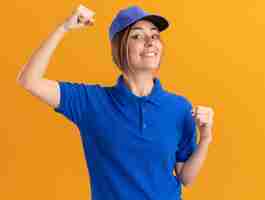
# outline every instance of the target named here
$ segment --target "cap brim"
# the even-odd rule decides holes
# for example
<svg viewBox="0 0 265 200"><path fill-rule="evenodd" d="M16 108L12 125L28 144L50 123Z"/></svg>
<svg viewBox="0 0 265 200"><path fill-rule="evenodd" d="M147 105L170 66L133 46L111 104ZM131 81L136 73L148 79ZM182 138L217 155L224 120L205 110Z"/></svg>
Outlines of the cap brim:
<svg viewBox="0 0 265 200"><path fill-rule="evenodd" d="M164 17L157 15L150 15L143 17L141 20L145 19L151 21L153 23L154 23L155 26L157 26L160 32L168 28L169 26L169 24L168 19L167 21Z"/></svg>

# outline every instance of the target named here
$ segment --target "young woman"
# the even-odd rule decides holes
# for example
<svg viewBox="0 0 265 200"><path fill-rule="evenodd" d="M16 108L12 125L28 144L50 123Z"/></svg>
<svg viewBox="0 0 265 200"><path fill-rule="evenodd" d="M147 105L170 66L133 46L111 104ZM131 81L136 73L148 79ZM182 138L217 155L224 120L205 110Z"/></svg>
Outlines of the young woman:
<svg viewBox="0 0 265 200"><path fill-rule="evenodd" d="M113 20L109 28L109 37L111 44L113 61L119 68L121 72L115 85L107 87L99 84L75 83L67 81L56 81L47 79L43 77L52 54L65 33L73 29L93 24L94 20L91 16L87 22L80 21L81 13L76 12L55 30L34 54L18 75L18 83L31 93L53 107L56 112L60 113L69 119L79 128L91 181L92 199L97 200L181 200L181 185L190 186L194 181L207 155L208 147L212 140L213 108L202 106L192 106L188 99L183 96L172 93L163 88L162 84L157 75L164 49L160 33L169 26L168 20L161 16L147 13L138 6L131 6L125 9L120 10ZM196 124L200 133L200 138L197 144ZM172 175L175 169L176 176Z"/></svg>

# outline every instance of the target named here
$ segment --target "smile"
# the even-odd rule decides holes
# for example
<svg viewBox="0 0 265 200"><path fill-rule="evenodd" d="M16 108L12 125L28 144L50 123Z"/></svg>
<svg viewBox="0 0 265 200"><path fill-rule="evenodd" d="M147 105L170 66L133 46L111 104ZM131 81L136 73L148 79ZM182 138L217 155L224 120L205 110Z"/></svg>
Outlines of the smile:
<svg viewBox="0 0 265 200"><path fill-rule="evenodd" d="M142 56L147 57L153 57L157 55L157 53L153 52L150 52L142 54Z"/></svg>

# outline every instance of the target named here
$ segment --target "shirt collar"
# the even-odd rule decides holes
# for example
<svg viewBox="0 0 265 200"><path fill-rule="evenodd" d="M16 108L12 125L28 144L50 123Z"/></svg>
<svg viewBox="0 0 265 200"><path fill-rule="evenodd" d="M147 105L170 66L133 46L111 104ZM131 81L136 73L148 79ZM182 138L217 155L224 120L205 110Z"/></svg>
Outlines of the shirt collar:
<svg viewBox="0 0 265 200"><path fill-rule="evenodd" d="M154 80L154 84L150 94L146 96L137 96L130 90L126 84L125 84L123 75L121 73L118 78L114 87L117 93L118 97L119 101L120 99L121 104L125 105L128 103L133 103L137 101L148 101L158 106L161 105L161 100L164 93L164 90L159 79L155 77Z"/></svg>

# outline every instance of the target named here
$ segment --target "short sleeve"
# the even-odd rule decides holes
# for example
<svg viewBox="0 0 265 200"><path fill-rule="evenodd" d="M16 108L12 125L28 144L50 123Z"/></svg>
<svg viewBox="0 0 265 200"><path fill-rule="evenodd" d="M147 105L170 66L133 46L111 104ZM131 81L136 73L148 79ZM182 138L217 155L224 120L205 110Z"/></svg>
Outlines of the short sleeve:
<svg viewBox="0 0 265 200"><path fill-rule="evenodd" d="M195 120L191 113L192 107L191 103L188 101L187 100L187 105L185 111L183 125L181 138L180 139L178 151L176 153L176 161L179 162L185 162L195 150L197 147L197 141L196 124Z"/></svg>
<svg viewBox="0 0 265 200"><path fill-rule="evenodd" d="M54 107L54 111L61 114L71 121L76 125L80 125L80 124L85 112L89 112L93 103L95 97L96 89L100 86L97 84L91 84L77 83L65 81L58 81L59 85L60 95L60 100L59 104L55 109Z"/></svg>

